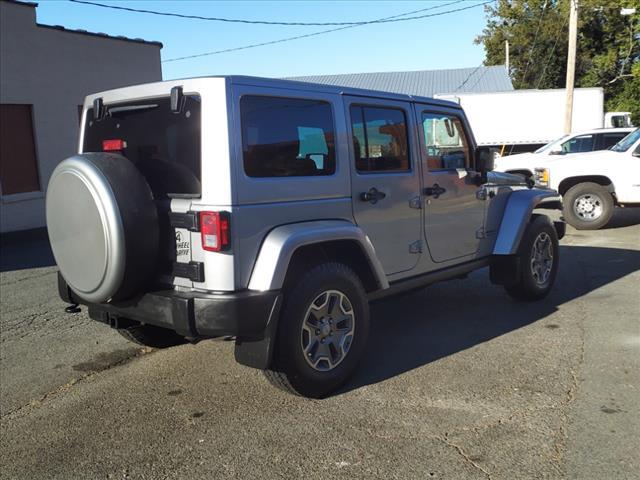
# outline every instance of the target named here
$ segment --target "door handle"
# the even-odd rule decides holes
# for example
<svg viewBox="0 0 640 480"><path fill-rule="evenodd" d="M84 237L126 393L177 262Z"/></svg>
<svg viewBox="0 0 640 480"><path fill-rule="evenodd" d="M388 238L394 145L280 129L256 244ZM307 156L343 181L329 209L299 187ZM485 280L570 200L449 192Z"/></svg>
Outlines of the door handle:
<svg viewBox="0 0 640 480"><path fill-rule="evenodd" d="M386 194L378 190L374 186L366 192L361 193L360 196L361 201L369 202L372 204L374 204L386 197Z"/></svg>
<svg viewBox="0 0 640 480"><path fill-rule="evenodd" d="M433 196L433 198L437 199L441 195L445 193L446 189L440 186L436 183L431 187L426 187L424 190L424 195L429 196Z"/></svg>

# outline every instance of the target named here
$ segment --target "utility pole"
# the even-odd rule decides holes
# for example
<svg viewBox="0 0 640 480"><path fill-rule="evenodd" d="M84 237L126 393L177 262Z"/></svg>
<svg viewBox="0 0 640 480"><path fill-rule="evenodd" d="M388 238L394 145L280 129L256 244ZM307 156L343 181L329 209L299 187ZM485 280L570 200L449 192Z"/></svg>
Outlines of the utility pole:
<svg viewBox="0 0 640 480"><path fill-rule="evenodd" d="M507 39L505 42L505 64L507 72L508 76L510 72L510 66L509 47L509 42Z"/></svg>
<svg viewBox="0 0 640 480"><path fill-rule="evenodd" d="M574 92L577 37L578 7L578 0L569 0L570 6L569 31L568 48L566 83L566 104L564 128L564 133L567 134L571 133L572 127L573 103Z"/></svg>

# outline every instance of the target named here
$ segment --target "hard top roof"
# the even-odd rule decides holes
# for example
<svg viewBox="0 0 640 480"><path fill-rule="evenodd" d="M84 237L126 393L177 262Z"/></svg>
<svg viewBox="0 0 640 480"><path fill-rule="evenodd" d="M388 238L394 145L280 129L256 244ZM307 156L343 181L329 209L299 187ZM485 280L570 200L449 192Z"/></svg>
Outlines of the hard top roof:
<svg viewBox="0 0 640 480"><path fill-rule="evenodd" d="M211 76L192 77L140 84L97 92L87 95L86 99L91 100L104 96L110 96L112 102L115 94L118 102L126 101L131 98L145 97L148 92L153 91L157 97L159 91L165 91L168 96L172 87L183 86L188 89L193 88L203 88L198 86L190 87L188 82L205 82L209 79L214 80L223 80L229 85L248 86L274 89L276 95L278 89L298 90L302 92L314 92L327 94L350 95L360 97L420 103L462 110L458 103L445 100L386 92L381 91L342 87L289 80L239 75L209 75Z"/></svg>
<svg viewBox="0 0 640 480"><path fill-rule="evenodd" d="M425 97L374 90L319 84L296 80L291 80L239 75L222 75L220 76L210 76L210 78L225 78L230 84L239 85L247 85L276 88L286 88L336 94L369 97L382 98L391 100L408 101L445 106L445 107L462 109L459 104L451 101Z"/></svg>

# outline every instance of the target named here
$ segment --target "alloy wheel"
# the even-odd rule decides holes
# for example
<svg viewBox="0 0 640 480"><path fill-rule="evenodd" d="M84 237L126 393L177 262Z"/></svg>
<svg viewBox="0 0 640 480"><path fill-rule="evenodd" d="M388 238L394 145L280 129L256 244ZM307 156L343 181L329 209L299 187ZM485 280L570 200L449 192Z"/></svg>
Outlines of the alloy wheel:
<svg viewBox="0 0 640 480"><path fill-rule="evenodd" d="M532 275L537 285L542 286L546 285L550 277L553 265L554 259L553 244L550 236L545 232L541 232L536 238L533 244L530 266Z"/></svg>
<svg viewBox="0 0 640 480"><path fill-rule="evenodd" d="M597 194L587 193L577 197L574 202L573 209L576 216L582 220L589 222L597 220L602 215L604 207L603 200Z"/></svg>
<svg viewBox="0 0 640 480"><path fill-rule="evenodd" d="M339 365L347 355L352 344L355 327L355 316L351 303L345 294L337 290L328 290L323 292L314 299L307 310L303 322L301 334L301 344L305 359L312 368L318 371L330 371Z"/></svg>

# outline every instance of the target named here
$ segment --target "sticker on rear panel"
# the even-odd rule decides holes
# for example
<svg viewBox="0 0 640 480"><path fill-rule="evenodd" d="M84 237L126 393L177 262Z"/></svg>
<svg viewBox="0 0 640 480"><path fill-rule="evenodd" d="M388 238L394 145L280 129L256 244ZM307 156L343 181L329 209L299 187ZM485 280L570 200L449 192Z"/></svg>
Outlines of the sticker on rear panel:
<svg viewBox="0 0 640 480"><path fill-rule="evenodd" d="M176 229L175 235L176 253L176 261L179 262L188 263L191 259L191 255L190 248L191 244L190 239L190 232L185 229Z"/></svg>

